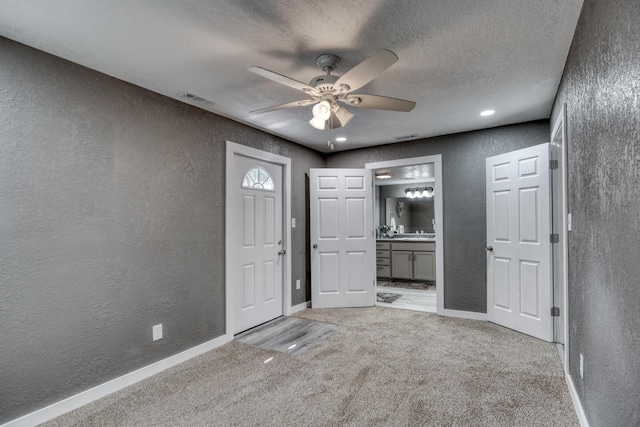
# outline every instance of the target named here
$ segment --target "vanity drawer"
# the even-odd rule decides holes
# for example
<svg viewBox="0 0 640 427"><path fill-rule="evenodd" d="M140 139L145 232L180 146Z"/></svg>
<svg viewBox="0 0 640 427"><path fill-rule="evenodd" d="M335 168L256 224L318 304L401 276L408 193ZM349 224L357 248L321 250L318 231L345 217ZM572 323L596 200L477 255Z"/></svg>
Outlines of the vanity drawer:
<svg viewBox="0 0 640 427"><path fill-rule="evenodd" d="M390 277L391 275L390 266L388 265L378 265L377 268L377 276L380 277Z"/></svg>
<svg viewBox="0 0 640 427"><path fill-rule="evenodd" d="M379 248L376 252L376 256L379 257L384 257L389 258L390 256L390 251L388 250L379 250Z"/></svg>
<svg viewBox="0 0 640 427"><path fill-rule="evenodd" d="M425 251L435 251L435 242L395 242L391 245L393 250Z"/></svg>
<svg viewBox="0 0 640 427"><path fill-rule="evenodd" d="M379 265L391 265L390 258L377 258L376 264Z"/></svg>
<svg viewBox="0 0 640 427"><path fill-rule="evenodd" d="M390 243L388 242L383 242L377 241L376 244L376 249L384 249L389 250L390 248Z"/></svg>

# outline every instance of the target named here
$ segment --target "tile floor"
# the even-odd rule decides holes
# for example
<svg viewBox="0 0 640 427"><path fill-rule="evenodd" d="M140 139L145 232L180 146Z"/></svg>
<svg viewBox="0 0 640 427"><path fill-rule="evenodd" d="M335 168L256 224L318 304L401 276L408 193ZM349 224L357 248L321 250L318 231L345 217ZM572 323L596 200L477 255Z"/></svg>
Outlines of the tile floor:
<svg viewBox="0 0 640 427"><path fill-rule="evenodd" d="M420 290L392 287L376 286L376 292L385 292L399 294L403 295L392 303L376 302L376 306L395 308L433 313L437 313L436 294L436 290Z"/></svg>
<svg viewBox="0 0 640 427"><path fill-rule="evenodd" d="M337 325L290 317L283 316L239 334L235 338L237 341L258 346L264 348L292 354L299 354L305 351L309 347L323 340L337 329Z"/></svg>

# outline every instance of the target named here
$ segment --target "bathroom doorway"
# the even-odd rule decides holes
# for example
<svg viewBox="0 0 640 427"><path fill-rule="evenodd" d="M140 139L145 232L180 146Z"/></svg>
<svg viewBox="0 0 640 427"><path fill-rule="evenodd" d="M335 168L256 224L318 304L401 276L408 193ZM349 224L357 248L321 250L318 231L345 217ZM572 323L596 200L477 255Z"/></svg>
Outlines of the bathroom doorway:
<svg viewBox="0 0 640 427"><path fill-rule="evenodd" d="M434 155L365 164L367 169L372 169L374 178L374 224L376 228L376 305L388 307L444 314L444 306L442 200L443 192L441 155Z"/></svg>

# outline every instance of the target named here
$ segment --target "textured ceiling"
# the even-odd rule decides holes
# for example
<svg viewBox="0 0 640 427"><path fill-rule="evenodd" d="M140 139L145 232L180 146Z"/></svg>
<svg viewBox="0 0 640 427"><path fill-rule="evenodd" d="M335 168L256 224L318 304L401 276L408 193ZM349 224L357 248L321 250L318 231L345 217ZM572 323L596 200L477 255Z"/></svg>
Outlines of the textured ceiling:
<svg viewBox="0 0 640 427"><path fill-rule="evenodd" d="M321 151L329 151L327 140L333 141L337 151L396 142L398 137L423 138L539 119L548 119L583 0L428 0L381 1L364 0L336 1L264 0L3 0L0 4L0 31L1 35L156 92L183 101ZM247 66L260 66L306 83L322 72L315 66L315 57L330 52L343 58L334 74L340 75L383 48L395 52L400 60L358 92L412 100L418 105L409 113L350 108L355 117L344 128L322 131L310 127L311 105L256 115L248 111L308 98L304 93L247 72ZM186 91L216 103L212 106L179 97ZM487 108L497 110L494 116L480 118L479 113ZM339 135L347 138L346 142L334 142Z"/></svg>

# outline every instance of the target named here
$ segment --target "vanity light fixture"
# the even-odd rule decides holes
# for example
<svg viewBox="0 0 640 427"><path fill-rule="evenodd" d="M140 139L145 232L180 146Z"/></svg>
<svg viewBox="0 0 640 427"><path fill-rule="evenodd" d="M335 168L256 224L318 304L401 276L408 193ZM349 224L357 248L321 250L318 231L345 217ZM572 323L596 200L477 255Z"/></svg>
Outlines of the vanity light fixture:
<svg viewBox="0 0 640 427"><path fill-rule="evenodd" d="M431 197L433 196L433 191L434 191L432 187L416 187L414 188L409 188L405 189L405 192L406 196L410 198Z"/></svg>

